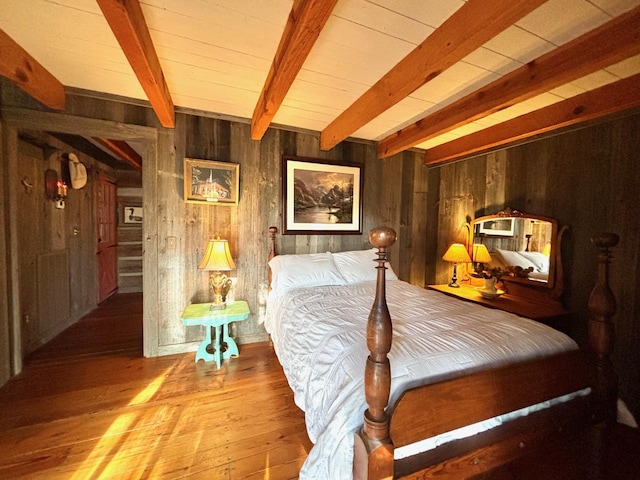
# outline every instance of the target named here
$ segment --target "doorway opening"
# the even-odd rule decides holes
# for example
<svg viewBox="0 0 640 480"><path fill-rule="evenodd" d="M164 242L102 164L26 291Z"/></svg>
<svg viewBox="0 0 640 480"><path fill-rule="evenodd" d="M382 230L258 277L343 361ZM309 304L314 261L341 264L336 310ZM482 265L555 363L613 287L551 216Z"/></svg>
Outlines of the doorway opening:
<svg viewBox="0 0 640 480"><path fill-rule="evenodd" d="M59 318L69 313L67 321L76 322L89 311L82 308L88 297L92 308L111 296L121 286L124 293L146 290L146 277L142 261L143 239L156 228L152 221L144 222L142 215L131 215L132 224L125 224L125 207L132 208L139 214L143 209L144 197L154 198L155 192L153 180L149 192L141 193L146 163L150 172L156 163L157 129L73 116L6 107L3 111L3 154L5 161L6 184L9 190L7 229L8 270L10 289L9 319L11 344L10 359L11 375L21 372L23 359L29 348L23 341L31 318L22 299L31 294L38 299L39 311L51 311ZM21 211L18 195L32 184L28 175L21 175L20 154L24 148L24 132L45 132L49 135L77 136L81 138L106 138L134 144L142 151L143 167L139 187L127 185L122 196L117 190L118 176L110 176L97 168L94 172L92 191L80 190L68 193L68 198L78 202L68 212L72 221L62 221L47 203L41 219L33 227L52 226L54 245L49 249L55 258L40 258L36 263L33 279L21 278L20 253L25 247L25 228L20 226L28 222ZM154 356L154 347L157 343L157 326L151 322L143 327L142 351L145 356ZM126 255L122 273L118 256L120 228L130 232L137 229L136 241L128 237L122 241ZM60 293L44 287L41 292L29 292L30 285L43 285L38 277L49 274L49 285L61 285ZM32 177L43 176L44 166L41 161ZM99 260L101 254L109 260L103 270ZM141 288L132 285L132 279L141 283ZM56 303L64 303L68 304L61 311ZM44 334L55 333L58 324ZM104 281L106 287L99 291L97 286ZM147 248L152 253L154 246L151 241ZM152 317L143 315L143 324ZM62 276L73 281L57 281ZM39 324L37 335L43 334ZM131 194L136 188L139 195ZM36 243L38 236L32 235ZM63 287L68 283L67 292ZM93 262L86 260L92 256Z"/></svg>

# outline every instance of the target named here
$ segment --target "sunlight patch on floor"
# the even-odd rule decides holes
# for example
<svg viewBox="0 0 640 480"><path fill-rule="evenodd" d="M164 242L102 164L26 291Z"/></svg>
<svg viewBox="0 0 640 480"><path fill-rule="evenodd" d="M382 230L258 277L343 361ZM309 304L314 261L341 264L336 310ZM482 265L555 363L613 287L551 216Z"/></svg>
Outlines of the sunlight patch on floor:
<svg viewBox="0 0 640 480"><path fill-rule="evenodd" d="M128 405L135 405L145 403L151 399L157 392L159 388L164 382L168 374L170 369L167 369L165 372L157 377L143 390L130 401Z"/></svg>
<svg viewBox="0 0 640 480"><path fill-rule="evenodd" d="M122 462L124 456L128 468L146 464L145 456L133 455L130 450L121 453L120 447L124 444L122 435L131 435L133 430L146 418L140 415L140 412L127 412L119 416L110 426L85 460L71 476L71 480L83 480L87 478L101 478L121 472ZM167 369L153 380L146 388L139 393L129 402L128 406L142 405L152 399L166 379L170 369ZM148 416L152 417L157 414L157 410L153 409ZM111 455L104 455L110 450L115 452Z"/></svg>

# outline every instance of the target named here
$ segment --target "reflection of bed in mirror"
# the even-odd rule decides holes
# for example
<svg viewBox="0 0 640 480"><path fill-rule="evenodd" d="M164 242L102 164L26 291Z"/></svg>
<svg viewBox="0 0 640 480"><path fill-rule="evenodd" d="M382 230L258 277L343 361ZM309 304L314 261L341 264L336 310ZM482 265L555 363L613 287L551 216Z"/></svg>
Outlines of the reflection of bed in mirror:
<svg viewBox="0 0 640 480"><path fill-rule="evenodd" d="M507 285L515 283L549 289L551 296L556 299L562 292L562 262L560 252L560 240L565 227L558 229L557 220L548 217L526 214L508 208L496 214L477 218L472 223L472 244L485 244L491 257L491 262L485 266L488 270L499 269Z"/></svg>

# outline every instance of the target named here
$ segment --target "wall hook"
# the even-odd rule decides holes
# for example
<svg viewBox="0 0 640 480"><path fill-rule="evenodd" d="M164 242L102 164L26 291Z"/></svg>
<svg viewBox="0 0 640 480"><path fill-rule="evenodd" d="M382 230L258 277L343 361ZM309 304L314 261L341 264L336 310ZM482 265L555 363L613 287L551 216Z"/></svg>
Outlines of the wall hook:
<svg viewBox="0 0 640 480"><path fill-rule="evenodd" d="M21 182L25 188L26 193L30 194L31 193L33 188L33 184L29 182L28 177L27 178L26 176L22 178Z"/></svg>

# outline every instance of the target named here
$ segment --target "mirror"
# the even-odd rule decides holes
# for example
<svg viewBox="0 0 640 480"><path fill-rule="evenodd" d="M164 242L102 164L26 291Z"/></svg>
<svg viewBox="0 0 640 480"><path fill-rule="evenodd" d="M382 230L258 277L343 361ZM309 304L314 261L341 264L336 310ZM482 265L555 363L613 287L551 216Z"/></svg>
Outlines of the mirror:
<svg viewBox="0 0 640 480"><path fill-rule="evenodd" d="M490 262L484 264L484 270L489 271L496 268L500 269L503 281L525 283L543 288L555 289L559 268L561 277L561 265L557 222L553 219L541 216L525 214L509 208L496 214L477 218L471 224L472 245L482 244L486 246L491 258ZM475 270L482 270L481 266Z"/></svg>

